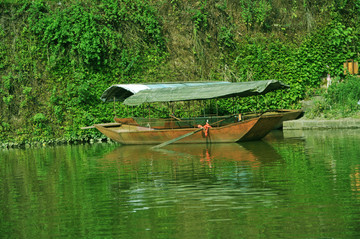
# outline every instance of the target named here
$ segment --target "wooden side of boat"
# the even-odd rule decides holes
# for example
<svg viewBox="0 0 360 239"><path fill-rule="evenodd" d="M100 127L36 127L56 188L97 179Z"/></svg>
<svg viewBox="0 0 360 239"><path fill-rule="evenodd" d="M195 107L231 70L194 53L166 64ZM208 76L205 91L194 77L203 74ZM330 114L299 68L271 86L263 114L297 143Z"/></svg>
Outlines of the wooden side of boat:
<svg viewBox="0 0 360 239"><path fill-rule="evenodd" d="M273 114L281 114L282 116L282 120L276 125L275 125L274 129L282 129L284 121L293 120L300 118L304 115L304 111L302 110L296 109L292 110L286 109L281 109L283 110L278 110ZM265 114L266 116L266 113Z"/></svg>
<svg viewBox="0 0 360 239"><path fill-rule="evenodd" d="M115 122L124 124L129 125L135 125L145 127L150 127L154 129L169 129L192 128L196 128L199 124L202 125L208 122L210 125L218 127L227 125L231 123L235 123L239 121L237 115L228 115L226 116L210 116L204 117L182 118L178 118L174 117L168 118L145 118L141 117L127 118L114 118Z"/></svg>
<svg viewBox="0 0 360 239"><path fill-rule="evenodd" d="M205 124L207 120L211 126L212 125L218 127L227 125L233 123L238 122L239 116L237 115L229 115L225 116L210 116L204 117L182 118L160 118L162 119L154 118L143 118L139 117L131 118L114 118L115 122L130 125L135 125L145 127L150 127L154 129L172 129L187 128L196 127L200 124ZM294 109L296 110L288 109L280 109L278 110L270 111L263 113L243 113L241 116L242 120L246 120L258 117L262 115L282 115L282 120L278 122L278 124L274 126L274 129L278 129L282 128L283 122L289 120L294 120L302 117L304 113L303 110Z"/></svg>
<svg viewBox="0 0 360 239"><path fill-rule="evenodd" d="M263 113L261 114L264 115L268 115L266 116L273 115L282 115L282 120L278 122L279 123L274 126L274 129L281 129L284 121L293 120L301 118L304 114L304 111L299 109L278 109L280 110L271 111ZM248 119L256 117L259 117L260 114L258 113L251 113L247 114L243 114L245 115L243 116L245 120Z"/></svg>
<svg viewBox="0 0 360 239"><path fill-rule="evenodd" d="M293 120L301 118L304 114L304 111L300 109L292 109L294 110L288 109L280 109L282 110L277 110L276 113L284 115L282 121Z"/></svg>
<svg viewBox="0 0 360 239"><path fill-rule="evenodd" d="M205 132L201 131L175 142L176 143L219 143L232 142L256 140L263 138L268 133L272 130L275 125L281 121L282 117L281 115L271 115L267 116L263 116L235 123L229 124L225 126L210 128L207 136L205 136ZM105 127L101 125L94 125L98 130L111 139L122 144L130 145L153 144L159 144L179 137L197 130L199 128L188 128L172 129L154 130L153 128L149 128L123 124L118 127Z"/></svg>
<svg viewBox="0 0 360 239"><path fill-rule="evenodd" d="M251 141L260 139L264 137L280 123L282 122L283 117L280 113L279 115L265 115L261 116L259 121L240 139L238 141L244 142L247 141Z"/></svg>

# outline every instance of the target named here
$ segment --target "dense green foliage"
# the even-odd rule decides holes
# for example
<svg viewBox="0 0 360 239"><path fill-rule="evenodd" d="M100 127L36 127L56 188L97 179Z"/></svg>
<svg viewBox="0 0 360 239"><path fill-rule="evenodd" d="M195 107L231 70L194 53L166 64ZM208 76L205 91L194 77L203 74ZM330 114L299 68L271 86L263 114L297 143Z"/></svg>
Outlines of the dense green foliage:
<svg viewBox="0 0 360 239"><path fill-rule="evenodd" d="M112 104L103 104L99 99L102 92L112 84L169 81L227 80L236 81L278 79L292 86L289 91L271 93L266 96L224 100L217 102L221 112L265 110L271 108L299 108L299 101L312 94L321 84L328 73L333 77L343 78L343 62L350 58L358 60L360 30L359 25L360 1L337 0L325 1L242 0L162 1L129 0L67 1L19 1L0 1L0 141L14 141L24 142L57 138L75 139L101 136L97 131L82 131L79 127L102 122L111 121L114 115ZM129 108L116 104L116 116L143 115L143 107ZM152 106L161 110L151 112L152 116L167 115L165 106ZM178 116L185 115L181 103L176 106ZM196 111L201 112L204 106L196 102ZM214 106L207 104L210 111Z"/></svg>
<svg viewBox="0 0 360 239"><path fill-rule="evenodd" d="M360 81L359 77L347 76L345 79L335 78L327 91L323 91L320 95L319 99L315 100L314 104L308 111L307 118L316 118L320 117L329 118L340 118L351 117L360 118Z"/></svg>

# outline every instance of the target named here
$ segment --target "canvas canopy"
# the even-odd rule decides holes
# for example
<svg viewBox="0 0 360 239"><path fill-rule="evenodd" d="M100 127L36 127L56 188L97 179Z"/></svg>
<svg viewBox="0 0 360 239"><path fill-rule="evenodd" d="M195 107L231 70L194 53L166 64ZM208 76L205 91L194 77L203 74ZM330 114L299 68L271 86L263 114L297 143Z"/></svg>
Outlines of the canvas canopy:
<svg viewBox="0 0 360 239"><path fill-rule="evenodd" d="M202 82L168 83L162 83L140 84L119 84L113 85L104 91L100 98L102 101L107 102L119 101L122 102L127 98L139 92L144 90L155 89L167 88L182 87L201 86L205 85L222 84L226 84L231 82L224 81L218 82L220 81L214 82L216 81L212 82Z"/></svg>
<svg viewBox="0 0 360 239"><path fill-rule="evenodd" d="M198 100L202 100L219 98L240 97L244 97L256 95L262 95L275 90L289 88L289 86L277 80L266 80L264 81L256 81L232 83L228 82L225 84L213 84L191 85L192 86L183 85L175 87L157 88L149 89L140 91L124 100L124 104L132 106L145 103L164 102Z"/></svg>

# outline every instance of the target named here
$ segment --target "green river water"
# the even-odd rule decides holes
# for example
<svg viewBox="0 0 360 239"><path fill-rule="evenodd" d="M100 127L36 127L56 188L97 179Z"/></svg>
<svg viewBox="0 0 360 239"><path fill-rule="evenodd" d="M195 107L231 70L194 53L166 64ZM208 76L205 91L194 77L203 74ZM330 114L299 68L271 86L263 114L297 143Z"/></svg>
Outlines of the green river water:
<svg viewBox="0 0 360 239"><path fill-rule="evenodd" d="M93 144L5 150L0 150L0 238L193 238L197 239L206 238L360 238L360 130L310 131L274 131L262 141L234 144L196 145L171 145L155 151L146 146L121 146L117 144Z"/></svg>

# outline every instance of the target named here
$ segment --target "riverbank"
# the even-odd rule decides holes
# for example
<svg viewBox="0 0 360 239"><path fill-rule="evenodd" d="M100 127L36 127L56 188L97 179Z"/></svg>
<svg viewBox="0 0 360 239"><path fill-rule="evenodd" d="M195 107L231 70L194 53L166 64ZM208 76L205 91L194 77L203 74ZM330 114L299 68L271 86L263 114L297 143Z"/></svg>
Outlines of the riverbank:
<svg viewBox="0 0 360 239"><path fill-rule="evenodd" d="M35 148L49 146L71 145L82 144L84 144L107 143L112 142L109 138L99 138L95 139L91 138L84 138L80 139L52 139L48 140L36 141L28 143L18 142L0 142L0 150L2 149L23 148Z"/></svg>
<svg viewBox="0 0 360 239"><path fill-rule="evenodd" d="M342 129L360 129L360 119L353 118L335 119L312 119L302 118L300 119L287 121L283 122L283 130L319 130ZM114 142L107 138L99 138L95 139L89 138L83 138L79 139L53 139L49 140L37 141L29 143L15 142L10 142L0 143L0 149L23 148L33 148L49 146L67 145L76 144L83 144L90 143L88 144L101 143L105 143Z"/></svg>
<svg viewBox="0 0 360 239"><path fill-rule="evenodd" d="M306 119L300 119L296 120L286 121L283 124L283 129L286 130L302 130L323 129L351 129L360 128L360 119L351 118L337 119L308 119L304 118Z"/></svg>

